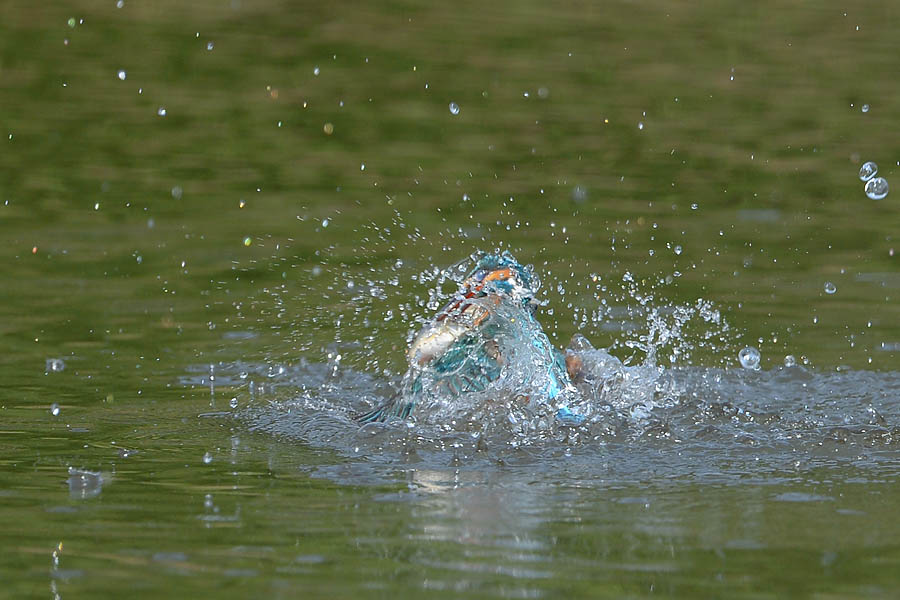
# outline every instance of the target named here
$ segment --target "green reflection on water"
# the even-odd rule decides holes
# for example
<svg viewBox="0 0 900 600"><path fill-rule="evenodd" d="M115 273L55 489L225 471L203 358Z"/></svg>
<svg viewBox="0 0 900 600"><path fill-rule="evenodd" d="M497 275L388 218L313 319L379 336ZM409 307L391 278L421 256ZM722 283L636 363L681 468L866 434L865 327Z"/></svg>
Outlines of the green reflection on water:
<svg viewBox="0 0 900 600"><path fill-rule="evenodd" d="M250 2L126 2L0 6L0 227L7 284L0 288L3 399L0 438L5 558L0 563L11 596L44 595L53 581L63 596L134 589L244 596L250 591L356 594L507 594L685 595L737 593L888 595L897 582L896 519L896 472L883 481L838 470L820 493L836 501L776 502L778 494L819 488L815 473L710 490L696 482L618 493L595 487L565 500L542 488L545 509L533 533L537 566L493 547L527 522L525 508L502 514L514 527L489 534L485 558L467 523L466 491L396 502L371 502L382 488L353 488L305 476L310 464L342 461L280 440L248 436L235 424L196 417L209 409L204 390L185 389L177 380L190 366L240 358L252 363L319 358L333 341L363 343L347 353L351 366L400 369L408 323L383 313L426 292L410 275L503 243L543 271L552 317L545 317L552 338L562 344L576 329L569 304L594 309L598 300L582 286L591 272L617 283L626 270L645 280L680 272L656 297L690 304L699 296L716 302L738 333L734 346L759 345L767 369L795 353L822 370L844 367L895 370L899 332L893 195L878 203L866 199L856 173L863 160L875 160L891 181L897 160L897 14L890 4L754 5L732 2L700 8L663 3L438 5ZM68 465L115 473L98 499L70 500L64 485ZM347 280L384 282L397 258L405 262L385 300L355 301L340 288ZM234 521L203 521L207 492ZM651 517L643 522L641 505L615 500L650 495ZM614 336L591 324L583 331L602 346ZM61 574L51 574L50 552L62 540ZM45 359L65 358L66 371L44 375ZM718 364L724 356L699 349L694 364ZM234 468L226 457L234 435L244 443ZM473 495L502 494L490 481L473 486ZM428 536L431 525L446 527L452 540ZM60 419L48 414L53 401L62 406ZM249 332L256 337L224 338L227 332ZM121 444L139 452L123 460Z"/></svg>

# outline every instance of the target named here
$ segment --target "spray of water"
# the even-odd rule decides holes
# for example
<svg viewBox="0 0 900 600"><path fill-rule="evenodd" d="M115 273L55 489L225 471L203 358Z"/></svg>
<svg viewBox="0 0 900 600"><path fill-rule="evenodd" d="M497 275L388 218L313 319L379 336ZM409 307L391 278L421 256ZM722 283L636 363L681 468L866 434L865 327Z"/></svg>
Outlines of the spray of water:
<svg viewBox="0 0 900 600"><path fill-rule="evenodd" d="M303 286L314 294L296 294L297 281L263 289L250 303L262 322L285 323L271 332L275 341L262 364L224 365L217 374L220 382L233 370L238 370L237 412L253 422L253 427L298 436L308 441L377 453L387 449L409 452L460 446L522 448L554 442L568 445L638 438L648 431L660 431L660 414L683 401L683 387L671 373L691 364L697 355L714 365L732 361L736 336L720 311L710 302L700 299L684 304L665 299L672 277L639 278L628 271L621 276L575 275L574 268L563 278L546 264L539 275L533 269L534 282L547 281L536 316L560 351L578 366L570 384L551 402L541 395L546 383L533 376L542 358L529 351L527 340L507 340L521 351L507 358L502 377L481 389L455 395L429 394L407 419L359 426L355 419L403 393L410 377L405 352L419 330L433 319L435 312L460 292L463 280L483 254L476 252L448 266L412 264L398 258L363 256L354 267L346 261L315 263L306 269ZM558 418L560 405L579 417L578 424ZM573 328L577 333L567 342L557 339ZM501 307L497 319L509 319Z"/></svg>

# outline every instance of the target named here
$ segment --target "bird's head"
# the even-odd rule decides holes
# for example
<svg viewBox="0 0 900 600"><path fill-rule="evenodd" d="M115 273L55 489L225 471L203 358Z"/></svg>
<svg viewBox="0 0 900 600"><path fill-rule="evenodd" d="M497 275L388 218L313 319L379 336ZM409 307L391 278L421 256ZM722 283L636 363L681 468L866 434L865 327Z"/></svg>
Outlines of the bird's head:
<svg viewBox="0 0 900 600"><path fill-rule="evenodd" d="M463 291L466 295L479 296L498 295L502 297L507 297L521 304L532 308L538 304L535 298L540 285L538 278L530 265L522 266L509 251L482 254L475 266L463 282Z"/></svg>

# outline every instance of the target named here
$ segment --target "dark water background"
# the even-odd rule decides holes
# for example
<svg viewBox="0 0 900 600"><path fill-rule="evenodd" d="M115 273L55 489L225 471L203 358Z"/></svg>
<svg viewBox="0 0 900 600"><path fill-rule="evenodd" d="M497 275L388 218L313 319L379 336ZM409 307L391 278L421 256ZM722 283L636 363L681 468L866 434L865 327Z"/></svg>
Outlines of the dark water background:
<svg viewBox="0 0 900 600"><path fill-rule="evenodd" d="M0 288L0 597L148 596L285 597L894 597L900 581L900 288L897 189L881 201L867 199L857 172L870 159L899 187L900 9L890 3L573 3L334 3L103 0L65 3L0 2L0 248L6 281ZM390 393L403 369L407 337L454 286L438 273L477 250L500 247L535 265L544 283L543 325L561 347L576 330L633 365L659 364L663 372L645 387L618 386L606 426L513 446L503 439L482 443L417 426L358 431L346 415ZM760 348L762 371L742 370L736 356L745 345Z"/></svg>

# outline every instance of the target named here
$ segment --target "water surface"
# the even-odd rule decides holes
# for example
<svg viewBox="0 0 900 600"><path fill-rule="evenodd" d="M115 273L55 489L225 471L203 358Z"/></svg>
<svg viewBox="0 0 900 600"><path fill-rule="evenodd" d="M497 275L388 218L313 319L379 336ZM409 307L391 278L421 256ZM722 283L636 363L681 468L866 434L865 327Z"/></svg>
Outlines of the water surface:
<svg viewBox="0 0 900 600"><path fill-rule="evenodd" d="M160 595L394 597L892 597L900 581L900 402L896 197L870 201L857 174L867 160L898 190L898 14L888 3L674 7L668 3L380 5L221 1L146 3L112 0L61 5L8 3L0 7L0 237L7 283L0 289L0 416L0 574L8 597ZM542 324L559 348L577 331L645 375L606 389L607 414L583 430L553 427L529 438L499 427L475 432L422 421L359 429L351 416L391 394L404 370L408 339L456 287L446 270L475 251L508 248L535 266L543 282ZM741 368L737 354L750 345L761 351L760 371Z"/></svg>

